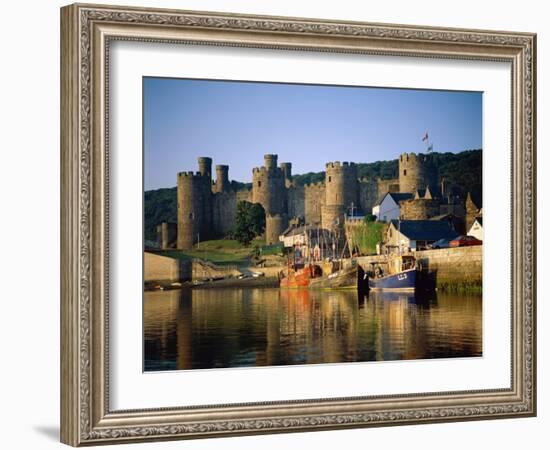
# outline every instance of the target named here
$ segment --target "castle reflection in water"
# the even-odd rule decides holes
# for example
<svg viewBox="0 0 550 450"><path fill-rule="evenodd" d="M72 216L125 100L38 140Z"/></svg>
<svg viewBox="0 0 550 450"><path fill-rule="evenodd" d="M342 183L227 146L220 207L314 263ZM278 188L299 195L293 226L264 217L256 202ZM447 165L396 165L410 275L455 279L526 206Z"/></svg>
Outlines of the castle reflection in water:
<svg viewBox="0 0 550 450"><path fill-rule="evenodd" d="M482 306L481 295L431 293L422 295L373 292L367 297L358 297L357 292L345 291L283 290L275 289L205 289L146 292L144 302L144 367L145 371L286 365L482 356Z"/></svg>

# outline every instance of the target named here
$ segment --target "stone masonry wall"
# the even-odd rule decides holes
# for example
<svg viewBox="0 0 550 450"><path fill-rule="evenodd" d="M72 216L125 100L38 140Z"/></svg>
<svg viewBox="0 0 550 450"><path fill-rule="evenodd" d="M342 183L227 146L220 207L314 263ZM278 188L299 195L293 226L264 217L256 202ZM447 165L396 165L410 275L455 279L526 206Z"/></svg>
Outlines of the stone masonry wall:
<svg viewBox="0 0 550 450"><path fill-rule="evenodd" d="M469 247L464 247L444 249L419 251L411 253L416 257L417 261L424 271L435 276L436 286L455 285L463 285L465 284L481 286L483 274L482 268L483 262L483 246L473 246ZM383 255L359 257L358 262L364 270L370 270L370 263L384 261L387 257Z"/></svg>
<svg viewBox="0 0 550 450"><path fill-rule="evenodd" d="M325 202L325 186L323 182L304 186L304 212L305 222L310 224L321 223L321 212Z"/></svg>
<svg viewBox="0 0 550 450"><path fill-rule="evenodd" d="M216 235L225 235L231 231L234 227L235 223L236 208L237 202L237 193L232 191L217 193L213 195L213 225Z"/></svg>
<svg viewBox="0 0 550 450"><path fill-rule="evenodd" d="M158 281L171 282L179 281L182 277L182 272L179 261L175 259L166 257L152 253L146 252L144 254L144 282Z"/></svg>
<svg viewBox="0 0 550 450"><path fill-rule="evenodd" d="M287 203L288 217L292 218L295 217L305 217L305 190L304 186L293 186L287 189Z"/></svg>
<svg viewBox="0 0 550 450"><path fill-rule="evenodd" d="M400 215L402 220L426 220L431 218L440 214L440 203L438 200L430 199L411 199L400 202Z"/></svg>
<svg viewBox="0 0 550 450"><path fill-rule="evenodd" d="M241 273L236 266L219 266L199 260L186 260L182 261L157 254L149 252L144 252L144 282L151 282L155 281L162 282L179 282L209 278L213 278L233 276L239 276Z"/></svg>
<svg viewBox="0 0 550 450"><path fill-rule="evenodd" d="M482 285L483 246L478 246L464 247L434 250L428 250L415 252L416 259L421 265L423 269L436 275L436 281L438 286L449 284L467 284Z"/></svg>

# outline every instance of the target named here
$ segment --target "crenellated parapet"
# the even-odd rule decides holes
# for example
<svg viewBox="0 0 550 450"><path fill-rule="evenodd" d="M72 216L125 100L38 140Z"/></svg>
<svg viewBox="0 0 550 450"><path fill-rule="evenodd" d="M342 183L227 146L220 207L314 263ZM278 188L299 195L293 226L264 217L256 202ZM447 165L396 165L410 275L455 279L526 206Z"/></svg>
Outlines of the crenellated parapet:
<svg viewBox="0 0 550 450"><path fill-rule="evenodd" d="M327 171L334 170L338 171L339 170L343 170L343 171L351 169L355 169L356 170L357 165L353 162L345 162L336 161L332 162L328 162L324 165Z"/></svg>

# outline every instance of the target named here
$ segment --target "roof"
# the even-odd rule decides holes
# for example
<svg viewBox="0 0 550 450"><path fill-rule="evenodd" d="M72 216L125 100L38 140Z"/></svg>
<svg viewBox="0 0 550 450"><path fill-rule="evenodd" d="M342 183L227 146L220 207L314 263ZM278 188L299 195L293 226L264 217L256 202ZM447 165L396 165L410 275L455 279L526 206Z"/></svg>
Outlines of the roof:
<svg viewBox="0 0 550 450"><path fill-rule="evenodd" d="M451 213L444 213L446 214L442 214L435 216L432 217L428 220L439 221L437 220L454 219L458 217L455 214Z"/></svg>
<svg viewBox="0 0 550 450"><path fill-rule="evenodd" d="M380 205L385 198L385 197L389 195L394 201L398 205L400 201L407 200L413 198L413 194L411 193L400 193L388 192L383 195L377 203L377 205Z"/></svg>
<svg viewBox="0 0 550 450"><path fill-rule="evenodd" d="M458 233L452 229L450 225L447 221L427 220L392 220L391 224L410 240L419 240L434 241L445 238L446 239L452 239L459 235Z"/></svg>

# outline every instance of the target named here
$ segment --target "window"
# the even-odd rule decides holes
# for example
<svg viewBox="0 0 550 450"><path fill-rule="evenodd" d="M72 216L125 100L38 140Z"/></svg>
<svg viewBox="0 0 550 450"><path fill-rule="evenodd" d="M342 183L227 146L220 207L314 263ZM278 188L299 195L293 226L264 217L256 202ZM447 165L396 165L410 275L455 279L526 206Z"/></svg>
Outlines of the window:
<svg viewBox="0 0 550 450"><path fill-rule="evenodd" d="M403 174L405 177L407 175L407 171L408 170L404 169Z"/></svg>
<svg viewBox="0 0 550 450"><path fill-rule="evenodd" d="M328 177L328 182L331 182L331 176Z"/></svg>
<svg viewBox="0 0 550 450"><path fill-rule="evenodd" d="M261 181L258 181L258 187L261 187Z"/></svg>

